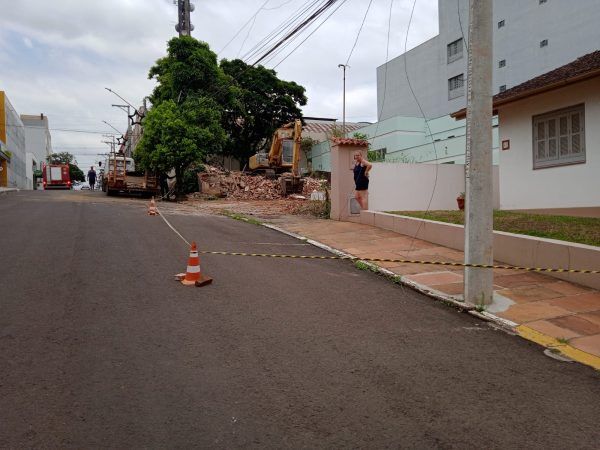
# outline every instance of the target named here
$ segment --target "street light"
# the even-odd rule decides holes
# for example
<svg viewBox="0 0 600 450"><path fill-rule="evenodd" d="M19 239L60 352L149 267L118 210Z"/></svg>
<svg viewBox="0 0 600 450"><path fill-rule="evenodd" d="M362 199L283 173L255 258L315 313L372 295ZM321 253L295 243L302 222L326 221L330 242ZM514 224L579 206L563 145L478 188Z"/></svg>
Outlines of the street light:
<svg viewBox="0 0 600 450"><path fill-rule="evenodd" d="M345 117L346 97L346 90L345 86L346 82L346 68L349 68L350 66L346 64L338 64L338 68L343 68L343 120L342 133L342 137L345 137L346 130L345 123Z"/></svg>
<svg viewBox="0 0 600 450"><path fill-rule="evenodd" d="M117 133L121 134L121 132L115 127L106 121L104 120L101 121L104 123L116 131L117 131Z"/></svg>

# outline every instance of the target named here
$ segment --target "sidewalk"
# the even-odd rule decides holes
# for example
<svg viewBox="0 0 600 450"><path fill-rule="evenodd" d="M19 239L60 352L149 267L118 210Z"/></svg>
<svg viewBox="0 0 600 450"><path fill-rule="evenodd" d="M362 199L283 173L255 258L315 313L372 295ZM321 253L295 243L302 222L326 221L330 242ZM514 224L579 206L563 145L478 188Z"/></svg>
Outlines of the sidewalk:
<svg viewBox="0 0 600 450"><path fill-rule="evenodd" d="M16 192L20 190L16 188L12 188L0 187L0 195L6 194L12 192Z"/></svg>
<svg viewBox="0 0 600 450"><path fill-rule="evenodd" d="M600 292L538 273L504 269L494 269L494 302L485 312L513 323L513 328L522 336L546 346L556 348L569 357L600 369ZM451 249L403 235L367 225L286 215L268 221L285 230L325 244L330 247L360 258L413 259L456 262L463 262L463 252ZM429 290L443 297L461 301L463 297L463 268L412 264L376 263L381 267L401 276L403 280Z"/></svg>

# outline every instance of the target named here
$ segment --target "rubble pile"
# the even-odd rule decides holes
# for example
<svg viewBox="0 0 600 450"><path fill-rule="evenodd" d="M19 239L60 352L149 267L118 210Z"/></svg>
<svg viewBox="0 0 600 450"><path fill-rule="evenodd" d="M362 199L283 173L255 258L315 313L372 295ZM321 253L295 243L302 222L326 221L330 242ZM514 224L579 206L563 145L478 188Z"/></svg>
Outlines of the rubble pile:
<svg viewBox="0 0 600 450"><path fill-rule="evenodd" d="M205 166L205 172L199 173L198 178L201 196L205 195L238 200L274 200L284 198L280 191L280 186L277 179L268 178L262 175L252 175L239 172L227 171L211 166ZM325 181L315 178L305 177L303 192L302 196L295 195L289 197L296 198L310 198L312 191L321 191L325 189Z"/></svg>

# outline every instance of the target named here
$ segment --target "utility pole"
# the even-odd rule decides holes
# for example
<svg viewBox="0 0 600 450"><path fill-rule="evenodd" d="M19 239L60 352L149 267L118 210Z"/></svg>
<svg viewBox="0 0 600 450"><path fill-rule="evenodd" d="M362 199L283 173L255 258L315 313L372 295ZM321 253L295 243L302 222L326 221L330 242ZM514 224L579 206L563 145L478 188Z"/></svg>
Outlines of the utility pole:
<svg viewBox="0 0 600 450"><path fill-rule="evenodd" d="M493 0L470 0L468 57L467 118L466 181L465 240L465 263L491 265L493 261L493 189L492 156L492 61L493 46L492 23ZM466 302L483 306L491 304L493 297L493 273L491 269L465 267L464 297Z"/></svg>
<svg viewBox="0 0 600 450"><path fill-rule="evenodd" d="M351 66L344 64L338 64L338 68L343 68L343 120L342 133L342 137L345 137L346 129L345 120L346 114L345 116L346 102L346 68L348 68Z"/></svg>
<svg viewBox="0 0 600 450"><path fill-rule="evenodd" d="M178 23L175 27L176 31L178 31L180 37L183 36L191 36L191 31L193 31L194 27L191 23L190 17L190 13L194 10L194 4L190 3L190 0L177 0L178 10Z"/></svg>

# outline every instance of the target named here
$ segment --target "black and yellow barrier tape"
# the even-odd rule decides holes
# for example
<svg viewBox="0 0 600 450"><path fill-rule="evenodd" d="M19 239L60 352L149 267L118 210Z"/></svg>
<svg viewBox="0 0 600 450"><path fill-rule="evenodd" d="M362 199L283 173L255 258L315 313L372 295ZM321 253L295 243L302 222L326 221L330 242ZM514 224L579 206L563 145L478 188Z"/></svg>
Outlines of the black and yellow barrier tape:
<svg viewBox="0 0 600 450"><path fill-rule="evenodd" d="M405 264L414 264L448 266L459 267L467 267L491 269L504 269L537 272L568 273L591 274L600 274L600 270L578 269L549 268L529 267L525 267L506 265L497 265L475 264L440 261L414 260L402 259L368 258L349 256L337 256L303 255L272 254L260 253L230 252L220 251L199 251L200 254L235 256L262 257L277 258L304 259L329 260L345 260L371 262L375 263L379 262Z"/></svg>

